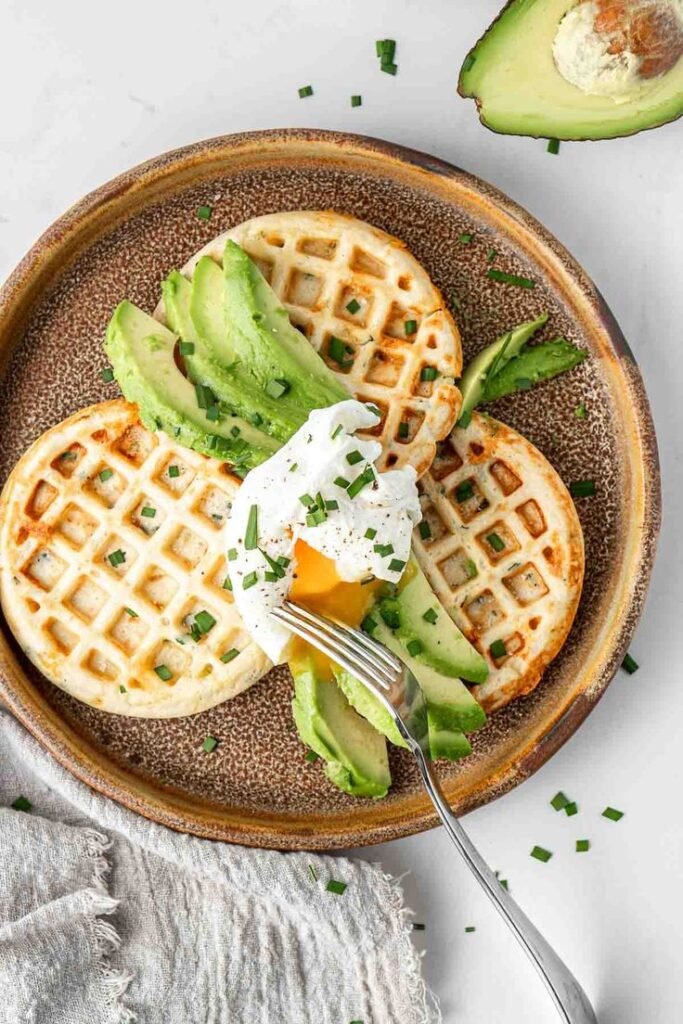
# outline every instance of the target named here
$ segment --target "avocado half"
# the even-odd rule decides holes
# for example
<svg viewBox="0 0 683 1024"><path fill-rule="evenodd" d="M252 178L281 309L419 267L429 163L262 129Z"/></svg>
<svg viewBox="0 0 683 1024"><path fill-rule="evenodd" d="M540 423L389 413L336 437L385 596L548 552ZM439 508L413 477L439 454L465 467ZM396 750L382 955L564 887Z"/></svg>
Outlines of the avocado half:
<svg viewBox="0 0 683 1024"><path fill-rule="evenodd" d="M664 74L642 81L632 95L615 100L608 96L590 95L568 81L558 71L553 56L553 43L558 26L564 15L577 4L577 0L511 0L464 59L457 88L461 96L475 99L482 124L495 132L565 140L604 139L629 135L673 121L683 114L683 56Z"/></svg>

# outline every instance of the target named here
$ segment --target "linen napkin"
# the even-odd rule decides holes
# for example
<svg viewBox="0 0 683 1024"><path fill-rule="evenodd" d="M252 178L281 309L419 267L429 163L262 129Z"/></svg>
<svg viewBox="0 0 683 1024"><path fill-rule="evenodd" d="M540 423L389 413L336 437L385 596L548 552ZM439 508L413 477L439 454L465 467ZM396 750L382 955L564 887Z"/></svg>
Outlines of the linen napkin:
<svg viewBox="0 0 683 1024"><path fill-rule="evenodd" d="M425 988L418 956L411 942L411 921L399 885L374 864L329 856L252 850L182 835L147 821L94 792L59 766L10 715L0 710L0 1023L5 1024L342 1024L436 1024L441 1018L435 999ZM331 878L347 884L342 895L325 889ZM31 802L28 812L10 807L20 796Z"/></svg>

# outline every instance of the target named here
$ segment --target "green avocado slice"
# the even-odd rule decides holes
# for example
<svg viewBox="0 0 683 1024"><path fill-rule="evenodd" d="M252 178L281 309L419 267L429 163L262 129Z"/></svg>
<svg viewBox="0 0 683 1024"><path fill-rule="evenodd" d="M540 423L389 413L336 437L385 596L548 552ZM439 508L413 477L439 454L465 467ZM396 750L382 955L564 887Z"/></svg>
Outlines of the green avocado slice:
<svg viewBox="0 0 683 1024"><path fill-rule="evenodd" d="M215 420L208 418L206 410L199 407L197 393L193 385L178 369L174 356L176 334L125 299L113 313L107 329L105 348L117 380L126 399L138 405L141 421L151 430L163 430L181 443L202 453L229 461L243 471L264 462L279 446L277 442L238 416L222 416Z"/></svg>
<svg viewBox="0 0 683 1024"><path fill-rule="evenodd" d="M527 389L537 382L547 380L573 368L585 360L588 353L584 350L580 349L564 339L559 338L554 340L540 343L529 348L525 348L492 376L486 378L482 402L487 403L516 392Z"/></svg>
<svg viewBox="0 0 683 1024"><path fill-rule="evenodd" d="M391 783L385 738L353 709L333 678L323 677L311 657L290 662L290 667L294 680L295 694L292 704L293 715L301 740L326 761L325 773L330 781L344 791L353 795L379 798L385 796Z"/></svg>
<svg viewBox="0 0 683 1024"><path fill-rule="evenodd" d="M430 666L442 675L454 678L461 677L475 683L483 683L489 674L486 661L464 635L439 602L417 561L412 556L395 597L379 598L378 611L384 622L406 646L410 644L418 663ZM437 619L432 623L423 617L431 608Z"/></svg>
<svg viewBox="0 0 683 1024"><path fill-rule="evenodd" d="M619 97L618 103L609 96L589 95L565 79L557 68L553 56L553 43L561 18L576 5L576 0L511 0L467 55L460 73L458 90L463 97L475 98L481 122L496 132L560 139L603 139L627 135L671 121L683 115L683 57L666 73L641 81L630 95Z"/></svg>

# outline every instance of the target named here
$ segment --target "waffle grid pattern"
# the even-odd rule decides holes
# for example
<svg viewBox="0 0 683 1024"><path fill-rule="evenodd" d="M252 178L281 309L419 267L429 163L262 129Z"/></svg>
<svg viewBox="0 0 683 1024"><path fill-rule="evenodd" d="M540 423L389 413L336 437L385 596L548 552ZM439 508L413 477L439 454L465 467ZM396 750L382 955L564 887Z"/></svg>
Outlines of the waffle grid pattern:
<svg viewBox="0 0 683 1024"><path fill-rule="evenodd" d="M237 694L257 680L271 666L243 629L230 592L222 586L229 570L222 533L238 481L227 474L223 464L176 445L163 434L151 434L137 423L136 409L119 400L92 407L48 432L32 447L13 472L5 499L1 557L3 607L22 646L45 675L68 692L104 710L150 717L168 717L201 711ZM202 610L216 620L207 632L198 635L195 617ZM172 674L165 680L154 669L162 665Z"/></svg>
<svg viewBox="0 0 683 1024"><path fill-rule="evenodd" d="M472 691L487 710L492 710L533 689L550 660L556 655L571 627L580 594L583 572L583 547L580 527L571 498L554 470L531 444L511 429L487 416L475 414L467 430L457 429L443 442L430 472L420 481L421 503L430 535L422 538L419 526L414 533L414 549L437 595L461 629L488 660L491 670L488 681Z"/></svg>
<svg viewBox="0 0 683 1024"><path fill-rule="evenodd" d="M434 458L436 442L446 436L457 418L462 398L453 381L462 371L462 353L459 333L437 288L401 242L362 222L331 213L297 212L270 215L248 221L212 241L184 269L189 273L200 256L208 254L220 262L227 237L239 243L256 262L297 325L355 397L378 406L383 422L371 433L381 441L384 452L378 464L381 470L411 464L421 476Z"/></svg>

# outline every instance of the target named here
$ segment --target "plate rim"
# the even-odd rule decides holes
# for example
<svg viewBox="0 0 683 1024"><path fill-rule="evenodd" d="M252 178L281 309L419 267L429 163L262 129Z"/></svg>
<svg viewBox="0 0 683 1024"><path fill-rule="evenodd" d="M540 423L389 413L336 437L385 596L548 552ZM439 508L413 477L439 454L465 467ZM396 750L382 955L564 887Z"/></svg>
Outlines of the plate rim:
<svg viewBox="0 0 683 1024"><path fill-rule="evenodd" d="M639 444L639 466L643 480L642 533L631 557L633 571L624 604L598 675L564 709L535 744L527 744L517 758L454 804L457 813L465 813L504 794L535 772L570 738L602 696L621 663L643 609L654 561L661 516L661 485L655 428L644 385L631 349L602 295L577 261L535 217L493 185L439 157L383 139L337 131L291 128L244 132L219 136L166 151L129 169L90 192L66 210L36 240L0 289L0 340L10 329L18 343L26 315L41 292L41 279L54 279L53 265L59 256L62 270L69 264L62 254L111 206L113 214L124 196L134 192L141 203L149 200L149 186L162 186L165 178L227 156L246 146L304 144L341 155L353 152L422 170L426 175L453 180L509 217L559 261L574 284L578 284L592 316L601 327L622 369ZM0 694L9 709L62 766L88 785L131 810L174 829L204 837L264 848L309 850L371 845L428 830L439 822L426 797L419 793L393 818L366 826L333 827L329 821L318 827L282 830L282 820L274 814L275 829L263 814L258 820L243 812L226 820L226 812L172 787L157 789L108 759L103 765L87 738L78 734L33 688L15 658L6 637L0 633ZM9 344L0 348L0 375L15 345ZM104 233L98 221L97 235Z"/></svg>

